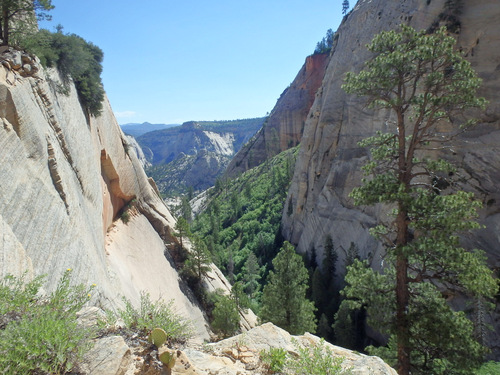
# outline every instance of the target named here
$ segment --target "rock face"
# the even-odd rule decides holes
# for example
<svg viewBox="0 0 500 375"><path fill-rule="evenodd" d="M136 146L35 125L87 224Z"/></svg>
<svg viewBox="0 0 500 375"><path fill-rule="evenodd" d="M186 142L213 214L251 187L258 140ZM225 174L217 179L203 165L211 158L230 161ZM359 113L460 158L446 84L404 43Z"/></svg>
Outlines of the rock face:
<svg viewBox="0 0 500 375"><path fill-rule="evenodd" d="M134 137L129 135L125 134L125 138L127 142L126 149L127 147L129 152L131 148L132 150L135 154L143 169L150 167L151 167L151 164L147 159L142 149Z"/></svg>
<svg viewBox="0 0 500 375"><path fill-rule="evenodd" d="M313 103L317 89L320 87L329 59L329 54L317 54L307 57L303 66L292 83L282 94L263 127L250 142L245 145L235 156L231 161L225 174L230 177L234 177L260 164L266 160L300 143L304 129L306 119L310 108Z"/></svg>
<svg viewBox="0 0 500 375"><path fill-rule="evenodd" d="M308 251L314 246L321 258L326 236L330 235L338 251L341 265L352 241L357 247L361 257L370 259L373 267L381 266L381 246L368 234L368 228L375 225L377 217L383 214L379 208L354 207L348 194L361 183L361 166L367 161L367 150L357 146L358 141L373 134L378 130L382 130L389 119L385 111L374 112L367 109L362 99L347 95L341 88L346 71L360 71L369 54L365 47L378 32L396 27L404 21L417 29L426 29L446 23L445 0L408 0L404 1L360 0L339 28L329 64L323 82L307 119L295 171L282 220L285 238L297 245L300 252ZM463 1L463 10L453 28L458 42L458 48L462 49L483 81L479 94L489 100L488 109L481 114L480 125L458 138L455 154L450 156L462 167L460 172L468 184L486 204L481 214L481 223L487 227L468 238L468 246L485 249L492 269L500 267L500 205L500 96L499 92L500 82L500 25L497 20L500 15L500 8L496 0Z"/></svg>
<svg viewBox="0 0 500 375"><path fill-rule="evenodd" d="M47 274L47 289L53 288L64 271L71 267L75 283L96 284L99 292L94 301L106 308L120 305L122 295L137 304L141 290L150 293L152 298L174 299L177 312L195 321L198 340L209 338L202 312L181 290L182 285L176 272L164 255L166 245L174 241L170 231L175 221L148 179L134 153L130 150L106 100L100 118L88 117L81 107L74 87L70 87L69 95L60 94L57 88L61 83L57 72L39 70L37 76L24 77L9 64L2 64L0 71L0 278L9 273L19 275L26 270L29 276ZM126 209L130 218L127 224L118 219Z"/></svg>

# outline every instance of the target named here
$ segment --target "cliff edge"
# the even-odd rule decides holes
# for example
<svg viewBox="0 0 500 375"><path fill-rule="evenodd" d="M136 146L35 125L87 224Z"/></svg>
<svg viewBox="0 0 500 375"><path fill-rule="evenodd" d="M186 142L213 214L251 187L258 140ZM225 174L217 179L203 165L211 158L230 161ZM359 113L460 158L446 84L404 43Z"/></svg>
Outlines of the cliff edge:
<svg viewBox="0 0 500 375"><path fill-rule="evenodd" d="M166 247L175 241L171 233L175 221L159 196L153 182L148 179L115 119L106 98L101 116L96 118L88 116L81 106L74 86L70 84L68 95L61 93L62 83L56 70L44 70L33 60L15 51L7 51L0 56L0 178L0 277L10 274L19 275L25 272L31 277L42 274L47 274L47 289L53 288L64 271L71 267L76 283L97 284L98 293L93 301L105 309L120 305L122 296L137 304L142 291L149 293L152 299L173 299L175 310L195 322L198 340L209 338L202 311L187 294L177 273L169 261ZM17 60L22 61L21 69L16 65Z"/></svg>

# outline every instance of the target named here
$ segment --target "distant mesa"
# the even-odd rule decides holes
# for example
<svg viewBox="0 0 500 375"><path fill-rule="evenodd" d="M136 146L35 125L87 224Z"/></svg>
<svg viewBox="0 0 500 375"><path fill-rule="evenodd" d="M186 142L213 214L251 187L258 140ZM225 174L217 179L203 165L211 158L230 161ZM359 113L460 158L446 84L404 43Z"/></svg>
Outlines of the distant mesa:
<svg viewBox="0 0 500 375"><path fill-rule="evenodd" d="M141 123L143 124L137 123L129 123L121 125L120 126L124 133L137 137L144 134L152 131L161 130L181 125L179 124L152 124L148 122Z"/></svg>

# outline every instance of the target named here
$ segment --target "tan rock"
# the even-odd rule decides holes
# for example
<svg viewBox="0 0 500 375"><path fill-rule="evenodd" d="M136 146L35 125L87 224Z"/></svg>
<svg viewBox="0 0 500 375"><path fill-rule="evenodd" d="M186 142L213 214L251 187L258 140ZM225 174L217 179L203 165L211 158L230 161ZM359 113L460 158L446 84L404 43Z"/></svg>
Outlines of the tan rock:
<svg viewBox="0 0 500 375"><path fill-rule="evenodd" d="M121 336L110 336L97 340L93 348L86 356L84 367L87 374L92 375L124 375L131 361L131 353L129 348Z"/></svg>
<svg viewBox="0 0 500 375"><path fill-rule="evenodd" d="M175 241L171 233L175 220L148 180L134 152L123 146L127 144L106 98L103 104L102 116L88 118L82 108L74 86L69 87L69 95L61 94L56 88L62 81L55 70L40 70L41 79L14 77L12 72L0 67L0 185L0 225L1 229L0 256L0 278L9 272L19 275L26 269L34 275L47 274L47 292L52 291L64 270L71 268L74 283L97 284L94 300L105 308L120 307L122 295L136 304L141 291L149 292L153 298L174 299L174 308L195 322L195 337L200 342L209 337L201 310L182 292L178 275L164 254L165 244ZM134 217L126 226L119 218L124 207L132 201L136 213ZM21 55L16 53L12 57L21 61ZM124 244L122 250L116 244Z"/></svg>
<svg viewBox="0 0 500 375"><path fill-rule="evenodd" d="M321 342L318 337L307 333L302 336L292 336L287 332L271 323L266 323L240 335L207 345L204 352L191 349L184 350L189 360L201 370L207 373L230 374L256 374L261 367L259 353L263 350L268 350L272 348L282 348L292 354L297 352L297 344L306 346L317 345ZM353 374L360 375L397 375L395 370L389 366L379 358L364 355L326 343L324 345L336 356L344 357L344 367L352 367ZM237 360L231 362L228 357Z"/></svg>

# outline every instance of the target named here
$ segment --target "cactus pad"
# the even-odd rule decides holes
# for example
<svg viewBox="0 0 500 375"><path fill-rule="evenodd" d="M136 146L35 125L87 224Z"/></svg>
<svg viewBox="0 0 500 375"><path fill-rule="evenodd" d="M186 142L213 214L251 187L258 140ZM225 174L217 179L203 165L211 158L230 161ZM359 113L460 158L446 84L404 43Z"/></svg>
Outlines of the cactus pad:
<svg viewBox="0 0 500 375"><path fill-rule="evenodd" d="M159 355L159 359L167 368L171 369L174 367L175 363L175 358L174 354L168 351L165 351Z"/></svg>
<svg viewBox="0 0 500 375"><path fill-rule="evenodd" d="M157 347L159 347L164 344L167 340L167 335L165 331L160 328L156 328L151 331L151 332L149 336L148 341L152 343Z"/></svg>

